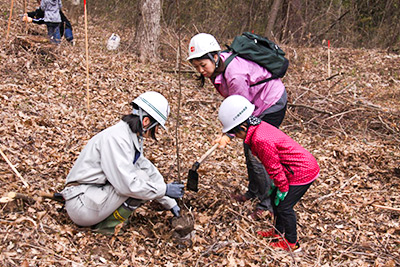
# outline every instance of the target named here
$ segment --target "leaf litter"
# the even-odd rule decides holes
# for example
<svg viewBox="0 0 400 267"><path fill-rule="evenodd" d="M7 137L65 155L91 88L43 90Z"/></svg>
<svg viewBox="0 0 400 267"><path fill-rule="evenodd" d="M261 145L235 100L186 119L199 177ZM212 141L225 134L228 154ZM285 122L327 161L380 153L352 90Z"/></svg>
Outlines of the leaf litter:
<svg viewBox="0 0 400 267"><path fill-rule="evenodd" d="M400 160L399 141L400 71L399 56L379 50L331 48L331 63L333 78L327 81L327 50L322 47L307 48L283 46L291 62L289 71L283 80L288 92L290 106L281 129L310 151L317 159L321 167L320 176L295 208L298 216L298 232L303 252L295 254L269 249L268 240L257 237L256 231L271 228L272 220L254 221L248 216L256 202L237 203L230 198L231 192L245 192L247 175L241 143L236 139L224 150L217 149L199 168L199 192L187 192L181 203L183 209L194 219L194 233L188 246L178 246L174 238L171 213L148 203L136 211L125 226L115 236L105 236L74 225L60 203L38 197L33 205L20 199L0 204L1 266L62 266L368 266L396 266L400 264L400 211ZM166 44L179 45L172 35L164 34L164 42L164 60L158 64L141 64L130 50L127 40L116 53L104 49L108 30L100 25L89 25L90 38L90 111L86 107L86 90L84 30L75 27L76 46L70 46L64 42L56 48L37 42L25 42L26 36L11 34L10 41L1 43L1 80L1 148L30 186L26 188L4 160L0 160L1 197L13 191L36 197L39 191L53 192L62 190L66 176L87 141L96 133L116 123L122 115L130 112L129 103L134 97L148 90L160 91L170 101L172 112L167 125L170 131L159 134L157 142L146 140L144 152L170 183L178 178L175 131L179 92L178 74L172 70L176 64L174 50ZM199 89L193 71L181 74L182 94L178 135L179 143L180 177L185 183L190 166L211 146L212 140L221 132L216 113L222 100L210 83ZM23 32L23 25L13 25L10 33ZM187 63L183 62L183 69L192 70ZM376 208L375 203L392 209Z"/></svg>

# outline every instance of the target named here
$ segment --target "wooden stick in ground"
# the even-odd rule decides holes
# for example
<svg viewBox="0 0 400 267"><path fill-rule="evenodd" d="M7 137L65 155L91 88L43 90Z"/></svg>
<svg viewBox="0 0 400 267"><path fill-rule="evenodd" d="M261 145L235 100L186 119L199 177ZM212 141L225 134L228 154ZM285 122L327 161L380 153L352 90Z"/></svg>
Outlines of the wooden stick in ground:
<svg viewBox="0 0 400 267"><path fill-rule="evenodd" d="M11 5L9 18L8 23L6 38L7 41L8 39L10 29L10 25L12 16L13 6L14 0L11 0Z"/></svg>
<svg viewBox="0 0 400 267"><path fill-rule="evenodd" d="M89 88L89 61L88 42L88 31L87 27L88 27L87 17L87 13L86 0L84 0L84 9L85 27L85 41L86 59L86 67L87 85L87 109L89 113L90 105Z"/></svg>
<svg viewBox="0 0 400 267"><path fill-rule="evenodd" d="M24 15L27 14L27 0L25 0L23 1L24 9ZM28 32L28 22L26 19L25 24L25 34L29 33Z"/></svg>
<svg viewBox="0 0 400 267"><path fill-rule="evenodd" d="M20 179L23 182L24 186L29 187L29 185L24 179L22 176L14 166L3 152L0 148L0 153L4 159L8 164L14 172Z"/></svg>

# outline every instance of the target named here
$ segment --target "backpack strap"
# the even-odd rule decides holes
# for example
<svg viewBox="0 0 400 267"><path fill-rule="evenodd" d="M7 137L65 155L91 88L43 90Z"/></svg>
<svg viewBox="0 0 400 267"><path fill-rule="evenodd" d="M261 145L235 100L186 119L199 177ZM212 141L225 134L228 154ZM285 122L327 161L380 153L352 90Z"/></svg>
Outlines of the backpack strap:
<svg viewBox="0 0 400 267"><path fill-rule="evenodd" d="M225 69L229 64L238 54L232 51L232 54L224 61ZM278 77L272 76L268 78L260 81L254 84L251 84L250 87L253 87L258 85L269 81L275 79L280 77ZM225 52L230 52L229 50L227 51L222 51ZM225 71L224 69L224 73L225 75Z"/></svg>
<svg viewBox="0 0 400 267"><path fill-rule="evenodd" d="M224 61L225 69L229 64L238 54L234 52L232 52L232 54Z"/></svg>
<svg viewBox="0 0 400 267"><path fill-rule="evenodd" d="M271 80L279 78L280 77L276 77L272 76L268 78L257 82L258 83L252 84L251 83L250 87L253 87L263 83L271 81Z"/></svg>

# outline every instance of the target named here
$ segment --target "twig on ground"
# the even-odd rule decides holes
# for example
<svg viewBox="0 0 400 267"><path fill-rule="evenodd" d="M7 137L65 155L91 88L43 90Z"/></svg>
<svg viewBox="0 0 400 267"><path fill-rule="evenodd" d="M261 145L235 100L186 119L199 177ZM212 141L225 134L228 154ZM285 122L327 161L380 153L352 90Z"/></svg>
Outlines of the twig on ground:
<svg viewBox="0 0 400 267"><path fill-rule="evenodd" d="M322 113L326 114L333 115L333 113L328 111L322 110L319 109L314 107L302 104L296 104L288 103L288 106L293 107L299 107L306 108Z"/></svg>
<svg viewBox="0 0 400 267"><path fill-rule="evenodd" d="M338 113L327 118L322 121L324 121L340 116L345 114L353 112L359 110L365 110L362 108L354 108L356 109L349 110L339 113Z"/></svg>
<svg viewBox="0 0 400 267"><path fill-rule="evenodd" d="M339 190L336 191L329 194L323 196L315 200L314 202L320 201L333 195L337 194L351 182L354 178L358 177L357 173L356 175L355 175L345 182L339 189Z"/></svg>
<svg viewBox="0 0 400 267"><path fill-rule="evenodd" d="M400 212L400 208L396 208L387 206L384 206L376 204L373 204L371 205L377 208L385 209L387 210L396 211Z"/></svg>
<svg viewBox="0 0 400 267"><path fill-rule="evenodd" d="M0 153L4 159L8 164L14 172L20 179L23 182L24 186L29 188L29 184L26 182L22 176L14 166L3 152L1 148L0 149Z"/></svg>

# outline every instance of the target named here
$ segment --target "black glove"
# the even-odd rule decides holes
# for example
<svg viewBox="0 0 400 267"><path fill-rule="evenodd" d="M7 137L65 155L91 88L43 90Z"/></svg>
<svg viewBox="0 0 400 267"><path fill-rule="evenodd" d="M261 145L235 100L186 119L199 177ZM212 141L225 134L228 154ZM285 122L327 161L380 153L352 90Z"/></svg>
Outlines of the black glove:
<svg viewBox="0 0 400 267"><path fill-rule="evenodd" d="M184 193L184 184L182 183L174 182L166 185L166 191L165 195L168 196L172 198L179 198L183 197Z"/></svg>

